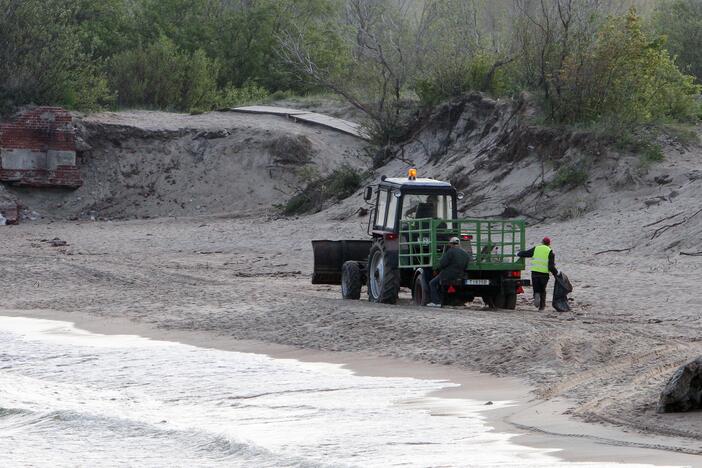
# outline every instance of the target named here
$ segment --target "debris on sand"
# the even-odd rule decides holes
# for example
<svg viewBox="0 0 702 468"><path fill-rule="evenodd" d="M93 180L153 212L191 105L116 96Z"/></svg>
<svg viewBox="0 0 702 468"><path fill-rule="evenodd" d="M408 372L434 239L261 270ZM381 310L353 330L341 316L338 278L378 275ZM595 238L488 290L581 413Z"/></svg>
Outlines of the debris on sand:
<svg viewBox="0 0 702 468"><path fill-rule="evenodd" d="M661 394L657 409L657 413L685 412L700 409L702 408L702 356L678 368L666 385Z"/></svg>
<svg viewBox="0 0 702 468"><path fill-rule="evenodd" d="M67 241L61 239L57 237L47 241L52 247L59 247L66 246L68 245Z"/></svg>

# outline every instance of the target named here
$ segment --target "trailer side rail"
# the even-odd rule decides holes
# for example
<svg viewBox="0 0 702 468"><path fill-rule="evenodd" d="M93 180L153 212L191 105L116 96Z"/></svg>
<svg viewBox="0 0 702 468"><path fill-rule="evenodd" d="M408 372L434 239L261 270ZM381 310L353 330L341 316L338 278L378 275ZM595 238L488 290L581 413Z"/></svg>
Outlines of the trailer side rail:
<svg viewBox="0 0 702 468"><path fill-rule="evenodd" d="M517 252L525 249L525 222L521 220L490 220L468 219L445 220L428 218L401 220L399 236L399 268L437 268L441 258L451 237L459 237L462 248L472 255L468 270L524 270L525 261L517 256Z"/></svg>

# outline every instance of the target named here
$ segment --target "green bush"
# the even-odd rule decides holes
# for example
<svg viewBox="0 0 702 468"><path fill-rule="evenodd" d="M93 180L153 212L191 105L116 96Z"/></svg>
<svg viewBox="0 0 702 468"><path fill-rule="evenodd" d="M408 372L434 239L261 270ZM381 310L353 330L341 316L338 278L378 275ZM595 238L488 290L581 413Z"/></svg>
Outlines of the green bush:
<svg viewBox="0 0 702 468"><path fill-rule="evenodd" d="M592 51L581 57L567 57L558 78L560 93L551 97L551 104L556 120L569 123L598 121L604 119L616 120L625 124L645 123L663 119L682 121L695 119L699 112L699 106L695 97L700 91L700 87L694 84L694 78L679 71L661 39L652 40L643 32L641 19L632 8L626 16L610 18L600 30Z"/></svg>
<svg viewBox="0 0 702 468"><path fill-rule="evenodd" d="M640 164L643 168L647 168L657 162L662 162L665 158L663 151L660 145L653 143L642 143L635 151L639 154Z"/></svg>
<svg viewBox="0 0 702 468"><path fill-rule="evenodd" d="M698 82L702 82L702 38L699 33L702 29L702 3L698 0L665 0L659 2L653 17L655 29L658 33L667 37L667 48L676 58L677 62L681 69L692 74L697 78Z"/></svg>
<svg viewBox="0 0 702 468"><path fill-rule="evenodd" d="M497 96L506 94L509 88L508 75L503 68L493 69L496 58L486 54L475 55L472 60L461 63L452 63L438 64L429 76L419 80L415 85L415 90L423 106L432 106L453 97L459 96L467 92L476 91L485 92Z"/></svg>
<svg viewBox="0 0 702 468"><path fill-rule="evenodd" d="M361 187L365 174L350 166L343 165L335 170L328 176L314 179L309 182L306 187L288 201L283 207L282 212L286 215L293 215L321 211L325 204L330 201L338 201L348 197Z"/></svg>
<svg viewBox="0 0 702 468"><path fill-rule="evenodd" d="M28 104L69 106L87 110L95 109L110 103L111 94L105 85L103 72L82 46L77 19L80 9L77 2L66 0L0 0L0 70L0 114L12 112L16 107Z"/></svg>
<svg viewBox="0 0 702 468"><path fill-rule="evenodd" d="M225 108L242 106L254 103L259 103L269 98L269 92L264 88L255 84L248 84L242 87L235 87L230 85L221 91L217 103L219 108Z"/></svg>
<svg viewBox="0 0 702 468"><path fill-rule="evenodd" d="M580 167L568 166L559 169L553 179L548 184L548 188L554 189L561 188L575 188L583 185L588 181L589 176L586 170Z"/></svg>
<svg viewBox="0 0 702 468"><path fill-rule="evenodd" d="M191 54L179 50L171 40L163 36L145 48L138 48L121 53L112 58L110 66L110 83L117 93L117 101L119 105L128 107L143 106L162 109L183 110L212 109L217 103L219 98L215 79L220 68L216 62L208 58L203 51L198 50Z"/></svg>

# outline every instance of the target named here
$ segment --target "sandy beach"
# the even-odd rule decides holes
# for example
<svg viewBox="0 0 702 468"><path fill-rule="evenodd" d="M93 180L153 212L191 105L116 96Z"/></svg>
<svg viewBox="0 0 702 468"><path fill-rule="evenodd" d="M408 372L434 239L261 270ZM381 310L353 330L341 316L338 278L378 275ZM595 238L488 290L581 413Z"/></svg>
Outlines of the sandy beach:
<svg viewBox="0 0 702 468"><path fill-rule="evenodd" d="M592 459L593 452L610 460L671 462L679 455L681 464L693 464L699 453L700 424L696 414L658 415L654 409L660 389L677 365L700 354L698 331L689 319L697 314L694 296L697 259L674 259L662 273L657 259L628 255L612 256L607 262L575 250L576 236L585 245L602 234L583 228L593 222L587 218L540 228L554 237L562 266L580 286L575 295L573 314L538 314L523 295L515 311L490 311L477 302L464 308L433 310L411 306L406 290L399 306L374 305L364 301L343 301L336 287L311 286L311 238L340 238L363 228L360 222L325 221L325 213L300 221L256 218L206 217L108 222L42 222L9 227L3 231L3 249L0 258L0 292L6 314L74 321L81 327L97 332L139 334L216 347L314 360L341 362L362 373L389 375L396 373L421 377L423 365L432 364L431 371L463 384L462 390L480 400L514 399L520 410L493 417L493 423L525 433L522 443L564 448L563 456L573 460ZM663 272L686 295L662 296L649 291ZM632 262L650 266L620 277ZM69 245L53 248L45 240L59 237ZM477 394L475 370L491 376L480 376ZM687 261L684 274L677 263ZM628 287L636 293L622 295Z"/></svg>

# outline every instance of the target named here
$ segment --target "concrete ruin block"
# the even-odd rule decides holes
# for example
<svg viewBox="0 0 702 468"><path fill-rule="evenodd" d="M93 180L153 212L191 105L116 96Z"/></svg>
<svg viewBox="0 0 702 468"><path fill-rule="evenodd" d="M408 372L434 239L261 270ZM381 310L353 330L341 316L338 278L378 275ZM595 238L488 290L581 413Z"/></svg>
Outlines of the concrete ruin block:
<svg viewBox="0 0 702 468"><path fill-rule="evenodd" d="M0 217L3 219L2 224L19 224L20 213L19 206L15 203L4 203L0 202Z"/></svg>
<svg viewBox="0 0 702 468"><path fill-rule="evenodd" d="M71 115L63 109L54 107L40 107L22 114L13 122L0 124L0 181L17 185L40 187L58 186L72 188L80 187L82 183L76 157L76 137Z"/></svg>
<svg viewBox="0 0 702 468"><path fill-rule="evenodd" d="M677 369L664 388L661 394L657 408L658 413L685 412L695 410L702 409L702 356Z"/></svg>

